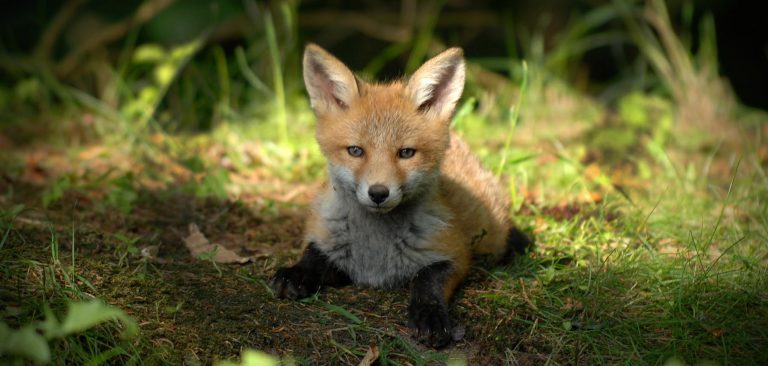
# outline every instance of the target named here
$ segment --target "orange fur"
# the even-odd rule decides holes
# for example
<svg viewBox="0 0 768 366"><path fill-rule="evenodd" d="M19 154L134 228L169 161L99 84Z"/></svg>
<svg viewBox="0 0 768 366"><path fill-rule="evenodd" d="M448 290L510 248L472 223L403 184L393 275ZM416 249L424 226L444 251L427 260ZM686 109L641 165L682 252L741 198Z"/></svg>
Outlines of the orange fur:
<svg viewBox="0 0 768 366"><path fill-rule="evenodd" d="M433 204L450 218L447 227L432 239L429 249L444 254L452 260L454 270L444 288L446 300L451 297L455 288L465 276L470 266L473 255L487 255L498 260L506 251L506 239L510 229L508 200L495 176L485 169L459 136L449 131L450 113L441 113L439 109L423 111L414 102L415 87L404 80L380 84L362 82L350 73L342 64L317 46L311 45L306 49L316 57L325 58L330 68L327 72L341 82L345 88L336 94L336 100L323 100L313 95L312 103L318 118L316 138L322 151L331 165L347 167L354 174L355 179L395 186L403 185L410 172L425 171L439 167L441 172ZM322 240L329 234L319 218L310 218L308 237ZM411 159L398 159L397 151L405 147L415 148L418 153ZM363 157L351 157L346 149L352 145L360 146L366 151ZM338 86L309 79L306 83L333 90ZM333 194L333 187L329 186L323 195ZM426 64L423 72L429 72L431 66ZM453 51L460 57L460 51Z"/></svg>

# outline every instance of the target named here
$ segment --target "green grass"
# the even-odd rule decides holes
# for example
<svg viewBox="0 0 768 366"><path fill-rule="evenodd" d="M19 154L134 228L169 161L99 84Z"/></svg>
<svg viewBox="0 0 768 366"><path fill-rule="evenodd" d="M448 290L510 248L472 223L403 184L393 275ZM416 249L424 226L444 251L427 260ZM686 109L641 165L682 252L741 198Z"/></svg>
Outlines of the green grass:
<svg viewBox="0 0 768 366"><path fill-rule="evenodd" d="M723 89L712 77L712 25L704 21L699 55L691 55L685 36L672 33L663 3L650 2L654 23L638 15L640 8L620 2L597 8L571 24L551 53L542 52L543 34L533 34L522 45L527 61L504 56L476 59L469 55L468 86L454 124L483 162L506 182L516 224L535 237L535 246L513 264L496 268L475 268L455 303L455 315L466 328L465 338L449 351L424 350L410 339L405 322L407 292L349 288L326 291L302 303L276 300L266 284L274 269L299 257L303 222L313 193L325 176L324 161L314 141L314 119L301 86L296 9L287 3L256 20L263 31L231 50L207 43L207 33L174 47L134 43L128 35L120 58L100 60L110 80L97 92L58 80L48 71L32 66L10 86L1 87L0 145L6 136L13 147L0 157L0 338L14 337L48 350L53 364L205 364L242 357L242 364L261 365L270 362L242 350L255 349L280 357L284 364L357 364L375 343L381 365L472 364L691 364L747 365L768 363L768 187L765 114L729 104L727 110L703 110L707 128L690 127L697 103L714 107ZM597 100L571 87L572 66L589 47L631 39L639 44L644 71L654 76L637 83L618 80L615 97ZM213 264L190 257L181 244L189 223L196 223L208 238L256 257L244 266ZM436 45L436 15L410 41L391 45L366 66L373 75L389 60L402 55L411 69ZM0 348L0 363L21 364L35 359L28 347ZM68 318L84 309L105 314L68 325ZM710 87L714 92L692 102L687 91ZM499 84L485 82L493 70L507 75L493 74ZM512 41L507 52L517 54Z"/></svg>
<svg viewBox="0 0 768 366"><path fill-rule="evenodd" d="M25 359L42 364L100 364L106 362L116 362L124 364L142 364L163 356L164 350L148 351L148 339L138 336L139 327L135 320L118 308L103 303L96 288L78 266L76 251L78 243L74 230L70 234L69 253L62 253L60 242L62 237L51 229L49 239L44 248L39 243L27 242L27 238L14 228L14 220L24 209L18 206L10 211L2 211L0 223L5 235L0 246L0 254L4 284L1 289L4 300L3 320L0 324L0 357L10 364L26 364ZM18 241L29 247L19 249ZM40 249L47 249L47 259Z"/></svg>

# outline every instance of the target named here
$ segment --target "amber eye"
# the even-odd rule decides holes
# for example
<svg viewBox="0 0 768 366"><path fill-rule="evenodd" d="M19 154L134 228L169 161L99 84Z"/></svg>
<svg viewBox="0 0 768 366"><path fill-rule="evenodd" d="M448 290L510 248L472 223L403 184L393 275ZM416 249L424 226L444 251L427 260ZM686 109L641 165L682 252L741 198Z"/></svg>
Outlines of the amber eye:
<svg viewBox="0 0 768 366"><path fill-rule="evenodd" d="M346 148L350 156L356 157L360 157L362 156L364 152L362 148L353 145Z"/></svg>
<svg viewBox="0 0 768 366"><path fill-rule="evenodd" d="M413 157L416 151L415 149L411 148L403 148L398 151L398 157L402 159L407 159Z"/></svg>

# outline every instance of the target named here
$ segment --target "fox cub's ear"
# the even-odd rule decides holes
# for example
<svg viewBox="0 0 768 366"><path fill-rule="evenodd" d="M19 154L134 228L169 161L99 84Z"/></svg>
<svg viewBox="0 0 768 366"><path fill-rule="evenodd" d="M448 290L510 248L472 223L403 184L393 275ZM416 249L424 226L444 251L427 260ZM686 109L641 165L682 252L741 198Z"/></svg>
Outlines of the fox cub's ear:
<svg viewBox="0 0 768 366"><path fill-rule="evenodd" d="M407 92L416 105L418 110L443 120L450 118L462 93L465 79L465 67L463 57L463 51L459 48L450 48L429 60L412 75L407 84Z"/></svg>
<svg viewBox="0 0 768 366"><path fill-rule="evenodd" d="M303 60L303 75L306 87L309 94L312 108L318 114L343 110L347 108L359 96L358 82L355 76L344 64L322 48L314 44L308 44L305 49Z"/></svg>

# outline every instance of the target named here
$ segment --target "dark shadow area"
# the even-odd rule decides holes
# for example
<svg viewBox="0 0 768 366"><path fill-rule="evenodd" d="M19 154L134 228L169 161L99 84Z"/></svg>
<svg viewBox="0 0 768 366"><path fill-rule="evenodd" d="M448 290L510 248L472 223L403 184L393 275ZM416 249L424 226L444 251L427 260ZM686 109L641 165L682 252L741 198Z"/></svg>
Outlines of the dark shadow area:
<svg viewBox="0 0 768 366"><path fill-rule="evenodd" d="M54 306L65 301L51 288L52 282L42 287L30 273L58 267L52 257L52 246L58 251L61 264L75 263L75 273L84 280L78 282L80 289L123 309L131 316L145 320L140 325L142 334L155 343L142 351L146 362L157 362L158 352L165 347L175 350L170 355L185 358L164 360L173 364L197 360L209 365L213 360L235 357L246 347L283 352L286 342L299 342L307 340L296 332L290 341L273 331L293 319L290 314L280 310L276 301L263 284L276 262L288 260L300 247L304 212L291 209L263 216L249 209L241 202L212 199L198 199L193 195L173 189L155 191L144 189L136 191L137 198L127 215L105 206L81 189L69 189L45 210L38 209L41 195L48 187L13 181L13 185L0 184L0 192L12 192L12 202L4 201L0 208L21 204L29 207L16 216L1 249L4 262L15 264L2 271L0 305L3 309L18 308L27 310L36 308L23 305L46 298ZM253 259L252 263L241 265L223 265L192 257L183 242L189 223L197 223L201 231L212 241ZM40 315L22 313L12 315L4 314L4 320L14 327ZM20 257L28 265L19 265Z"/></svg>

